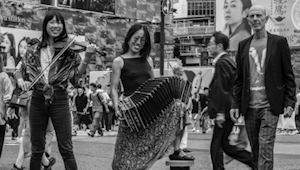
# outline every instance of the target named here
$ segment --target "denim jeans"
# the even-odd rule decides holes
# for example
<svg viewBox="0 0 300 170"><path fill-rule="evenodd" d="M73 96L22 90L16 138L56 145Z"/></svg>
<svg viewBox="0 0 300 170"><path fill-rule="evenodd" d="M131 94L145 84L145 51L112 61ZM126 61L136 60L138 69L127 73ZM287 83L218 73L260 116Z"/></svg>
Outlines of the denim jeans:
<svg viewBox="0 0 300 170"><path fill-rule="evenodd" d="M103 119L105 124L105 128L107 131L111 130L112 124L113 114L114 114L109 108L109 112L104 112L104 116L105 115Z"/></svg>
<svg viewBox="0 0 300 170"><path fill-rule="evenodd" d="M30 140L31 136L29 124L29 115L28 112L24 118L25 127L25 131L22 142L20 144L19 151L15 165L18 167L22 167L24 163L25 157L27 155L31 155L31 142ZM51 119L49 119L47 128L46 133L46 139L45 152L51 155L52 147L52 145L51 145L54 135L54 129L52 124Z"/></svg>
<svg viewBox="0 0 300 170"><path fill-rule="evenodd" d="M90 129L91 134L93 135L96 133L97 129L99 134L103 134L102 127L102 123L101 121L103 117L103 112L97 112L99 111L95 112L94 113L93 121L91 127L93 129Z"/></svg>
<svg viewBox="0 0 300 170"><path fill-rule="evenodd" d="M55 91L53 102L50 106L45 106L45 99L41 91L36 90L33 92L30 110L30 122L31 134L32 150L32 154L30 162L30 169L33 170L41 169L41 162L42 156L45 151L45 139L48 122L49 117L51 120L56 134L59 151L62 156L66 170L77 170L77 164L74 156L73 149L71 130L71 116L69 108L69 102L68 95L66 91Z"/></svg>

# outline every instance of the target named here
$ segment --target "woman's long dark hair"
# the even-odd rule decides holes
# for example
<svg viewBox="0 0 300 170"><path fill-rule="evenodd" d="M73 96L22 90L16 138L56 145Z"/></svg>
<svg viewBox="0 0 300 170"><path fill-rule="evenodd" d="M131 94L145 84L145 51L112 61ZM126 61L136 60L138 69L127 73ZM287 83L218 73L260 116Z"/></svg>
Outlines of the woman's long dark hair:
<svg viewBox="0 0 300 170"><path fill-rule="evenodd" d="M251 0L241 0L241 1L243 5L243 10L249 9L248 10L251 8L252 4ZM243 22L245 22L246 27L245 25L247 31L248 31L251 36L251 28L248 22L247 17L243 19Z"/></svg>
<svg viewBox="0 0 300 170"><path fill-rule="evenodd" d="M147 27L144 26L140 24L134 24L129 30L126 37L122 47L123 47L123 51L122 54L124 54L128 52L129 50L129 44L128 44L131 38L135 33L141 29L145 30L144 31L145 41L145 43L143 47L140 52L141 57L147 58L148 57L149 57L151 50L151 41L149 32L147 28Z"/></svg>
<svg viewBox="0 0 300 170"><path fill-rule="evenodd" d="M4 33L3 36L5 36L6 35L11 43L10 55L15 59L16 55L15 39L13 34L6 32L8 33Z"/></svg>
<svg viewBox="0 0 300 170"><path fill-rule="evenodd" d="M48 45L49 35L47 31L47 26L48 22L54 18L55 16L57 21L61 21L63 25L63 30L61 34L57 37L54 39L54 43L55 42L62 40L66 38L68 38L68 34L67 34L65 21L62 15L59 11L52 9L48 11L47 12L43 22L43 29L42 36L41 47L46 47Z"/></svg>
<svg viewBox="0 0 300 170"><path fill-rule="evenodd" d="M24 37L19 41L18 46L18 52L17 57L18 59L21 58L20 51L19 50L21 42L24 41L28 44L29 43L31 39L28 37Z"/></svg>

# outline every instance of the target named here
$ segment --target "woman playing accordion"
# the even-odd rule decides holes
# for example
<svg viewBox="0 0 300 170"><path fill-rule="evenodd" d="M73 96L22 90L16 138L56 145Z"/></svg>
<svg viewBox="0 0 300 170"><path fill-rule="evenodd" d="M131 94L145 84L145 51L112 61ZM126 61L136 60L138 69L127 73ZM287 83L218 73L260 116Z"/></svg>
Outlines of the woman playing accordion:
<svg viewBox="0 0 300 170"><path fill-rule="evenodd" d="M150 124L144 128L133 130L127 121L120 121L120 123L112 166L112 170L133 170L150 169L153 164L160 158L164 156L174 147L174 153L170 155L170 159L181 160L193 160L193 157L185 154L179 147L183 132L183 128L181 124L185 109L185 105L181 101L177 100L169 105L161 111L161 115L155 119L155 122ZM140 89L142 84L144 88L149 88L151 84L157 80L161 80L166 84L165 82L172 83L176 81L180 82L179 78L168 79L166 78L158 78L153 81L153 62L150 56L151 46L150 36L147 28L139 24L135 24L130 29L125 39L123 46L123 54L119 57L115 58L113 62L113 69L111 81L111 90L112 98L116 111L116 115L121 119L126 117L118 105L127 99L134 98L132 95L138 96L137 92L143 95ZM124 97L123 101L117 101L119 100L117 89L120 79L124 89ZM144 115L151 110L155 110L155 108L147 106L148 109L144 109ZM172 91L167 89L170 92L160 91L165 95L172 95ZM154 105L150 100L144 104ZM156 102L155 106L159 107L159 103L154 100L151 101ZM150 119L153 115L149 114L145 116ZM182 83L182 87L178 84L178 88L184 89ZM172 142L175 145L172 147ZM146 81L148 84L144 85Z"/></svg>

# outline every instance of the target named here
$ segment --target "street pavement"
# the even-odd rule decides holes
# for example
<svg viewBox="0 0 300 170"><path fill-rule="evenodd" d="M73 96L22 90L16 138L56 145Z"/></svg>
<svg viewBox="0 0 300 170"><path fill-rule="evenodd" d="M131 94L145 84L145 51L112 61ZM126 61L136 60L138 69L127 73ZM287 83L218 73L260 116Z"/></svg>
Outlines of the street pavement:
<svg viewBox="0 0 300 170"><path fill-rule="evenodd" d="M117 131L105 132L104 136L100 137L90 137L83 131L79 131L77 136L73 138L74 150L79 169L80 170L111 170L111 165L114 149L114 144L116 140ZM300 170L300 135L287 136L277 136L275 147L275 170ZM195 165L191 167L191 170L212 170L211 165L209 148L211 137L211 133L207 134L196 133L190 132L188 136L188 148L194 152L190 153L196 158ZM3 153L0 162L0 170L11 170L13 164L16 159L18 151L18 142L10 140L12 139L7 132ZM53 166L52 170L64 170L63 162L58 150L56 142L53 142L52 154L57 160L56 164ZM233 161L226 166L226 169L231 170L249 170L246 166L236 161ZM165 164L167 157L158 161L150 170L170 170ZM25 159L25 166L27 170L29 165L29 159Z"/></svg>

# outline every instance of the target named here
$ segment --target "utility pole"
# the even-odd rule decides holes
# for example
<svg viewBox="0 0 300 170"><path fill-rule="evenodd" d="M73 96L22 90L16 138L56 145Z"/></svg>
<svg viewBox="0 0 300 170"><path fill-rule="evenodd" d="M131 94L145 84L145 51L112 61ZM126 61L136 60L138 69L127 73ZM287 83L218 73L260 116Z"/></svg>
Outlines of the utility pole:
<svg viewBox="0 0 300 170"><path fill-rule="evenodd" d="M165 14L163 12L163 0L162 0L161 5L161 15L160 30L160 75L163 76L164 74L164 50L165 36L164 32L165 18Z"/></svg>

